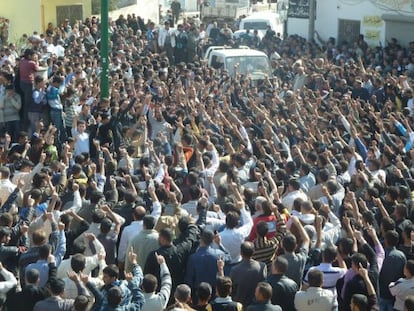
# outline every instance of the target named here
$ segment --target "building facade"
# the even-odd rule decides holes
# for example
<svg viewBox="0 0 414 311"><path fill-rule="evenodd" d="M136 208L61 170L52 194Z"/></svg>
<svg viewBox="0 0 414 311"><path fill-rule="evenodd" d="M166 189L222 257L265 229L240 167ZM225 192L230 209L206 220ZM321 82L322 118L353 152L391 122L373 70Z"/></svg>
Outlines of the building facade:
<svg viewBox="0 0 414 311"><path fill-rule="evenodd" d="M414 40L414 0L316 0L316 10L315 29L324 40L333 37L339 42L346 40L349 42L355 41L359 34L363 34L368 44L372 46L378 46L380 42L384 45L393 38L397 38L399 43L405 46L410 42ZM296 34L308 38L309 16L309 0L290 0L289 12L287 25L287 29L288 34Z"/></svg>

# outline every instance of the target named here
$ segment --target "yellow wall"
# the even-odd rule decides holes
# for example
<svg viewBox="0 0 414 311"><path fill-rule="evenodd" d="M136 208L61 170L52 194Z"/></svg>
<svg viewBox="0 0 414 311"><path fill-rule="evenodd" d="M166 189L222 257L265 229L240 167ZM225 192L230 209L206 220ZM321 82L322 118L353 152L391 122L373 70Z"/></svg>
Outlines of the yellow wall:
<svg viewBox="0 0 414 311"><path fill-rule="evenodd" d="M42 30L41 23L41 11L40 0L13 0L11 1L1 1L1 5L0 16L6 18L10 19L9 41L14 42L18 40L22 35L24 33L31 35L34 31L38 31L38 32Z"/></svg>
<svg viewBox="0 0 414 311"><path fill-rule="evenodd" d="M56 6L64 5L83 4L83 20L87 17L91 16L91 0L13 0L11 1L1 1L0 17L6 18L10 20L9 33L9 41L15 42L25 33L30 36L34 30L42 34L45 30L49 21L56 25Z"/></svg>
<svg viewBox="0 0 414 311"><path fill-rule="evenodd" d="M83 4L83 21L87 17L92 16L91 10L92 6L91 4L91 0L42 0L41 3L43 11L43 17L41 21L43 30L45 30L49 22L52 22L54 26L57 26L56 13L56 7L66 5L76 5Z"/></svg>

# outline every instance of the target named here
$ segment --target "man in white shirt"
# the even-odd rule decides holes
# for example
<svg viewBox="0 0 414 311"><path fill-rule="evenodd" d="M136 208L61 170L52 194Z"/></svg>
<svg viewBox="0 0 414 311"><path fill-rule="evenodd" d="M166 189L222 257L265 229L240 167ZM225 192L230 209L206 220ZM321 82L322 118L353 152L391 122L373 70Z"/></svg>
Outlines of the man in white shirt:
<svg viewBox="0 0 414 311"><path fill-rule="evenodd" d="M84 273L89 275L93 269L94 270L98 266L103 269L106 265L105 260L106 255L104 246L100 243L98 239L92 234L88 234L85 238L86 242L92 242L95 249L95 254L91 256L85 256L85 266ZM63 279L63 278L67 277L67 273L73 270L71 267L71 256L67 259L63 260L59 266L57 272L57 278Z"/></svg>
<svg viewBox="0 0 414 311"><path fill-rule="evenodd" d="M311 169L310 165L307 163L303 163L300 168L299 174L300 174L299 182L302 190L307 194L308 190L316 184L316 178L312 172L310 171Z"/></svg>
<svg viewBox="0 0 414 311"><path fill-rule="evenodd" d="M123 229L118 249L118 261L123 263L127 254L127 247L132 238L137 235L142 231L143 227L143 219L146 214L146 209L142 206L137 206L133 211L133 220L130 225L127 226Z"/></svg>
<svg viewBox="0 0 414 311"><path fill-rule="evenodd" d="M197 208L198 202L201 196L201 192L199 186L195 185L191 185L189 191L190 196L190 200L182 205L181 208L186 211L194 218L196 219L197 217Z"/></svg>
<svg viewBox="0 0 414 311"><path fill-rule="evenodd" d="M404 311L404 302L407 297L414 294L414 260L410 259L412 260L408 260L404 268L404 272L405 278L401 278L396 281L389 284L389 288L390 292L395 298L394 309L400 311Z"/></svg>
<svg viewBox="0 0 414 311"><path fill-rule="evenodd" d="M81 272L82 274L86 268L86 261L87 263L86 257L82 254L76 254L70 257L71 270L80 276ZM64 277L65 287L65 298L70 299L75 299L78 295L78 288L77 284L68 277ZM102 276L102 272L106 265L104 260L100 260L99 268L99 278L95 278L89 277L88 281L93 283L96 288L99 288L105 284L100 278Z"/></svg>
<svg viewBox="0 0 414 311"><path fill-rule="evenodd" d="M312 269L308 274L308 280L310 287L306 290L297 292L295 296L294 303L295 307L297 311L332 311L334 306L334 294L330 290L326 290L322 288L324 280L323 275L321 271L317 269Z"/></svg>
<svg viewBox="0 0 414 311"><path fill-rule="evenodd" d="M227 249L230 254L231 258L231 264L235 264L241 261L240 246L246 239L248 237L253 226L253 221L251 216L249 212L248 213L243 205L240 209L240 213L242 224L243 225L239 226L239 222L240 218L237 212L230 211L232 212L227 213L226 220L226 226L224 230L220 232L220 236L223 246ZM241 202L236 204L243 204Z"/></svg>
<svg viewBox="0 0 414 311"><path fill-rule="evenodd" d="M288 209L289 212L292 211L293 204L296 199L299 198L303 200L304 202L308 201L308 196L301 190L300 183L297 179L293 178L292 177L289 181L287 194L282 198L282 203L284 207Z"/></svg>
<svg viewBox="0 0 414 311"><path fill-rule="evenodd" d="M16 185L11 182L9 178L10 176L10 171L8 167L2 166L4 167L0 167L0 207L4 205L4 204L7 200L10 194L16 189Z"/></svg>
<svg viewBox="0 0 414 311"><path fill-rule="evenodd" d="M164 257L156 253L156 258L158 263L160 267L160 280L161 286L159 292L156 292L157 286L158 286L157 277L151 274L146 274L143 281L142 285L143 293L144 291L145 302L142 308L142 311L160 311L165 309L171 294L172 282L171 275L167 265Z"/></svg>
<svg viewBox="0 0 414 311"><path fill-rule="evenodd" d="M405 98L406 96L407 100L407 108L409 109L410 115L411 116L413 116L414 114L414 101L413 92L411 88L405 88L403 94Z"/></svg>
<svg viewBox="0 0 414 311"><path fill-rule="evenodd" d="M170 25L168 21L167 20L164 24L164 28L160 28L158 38L158 44L161 51L166 53L168 58L170 61L172 64L173 50L175 46L175 36L174 32L170 29Z"/></svg>
<svg viewBox="0 0 414 311"><path fill-rule="evenodd" d="M55 52L57 57L59 58L60 57L64 57L65 55L65 48L63 47L64 43L64 41L62 40L58 40L57 45L55 47L54 52Z"/></svg>
<svg viewBox="0 0 414 311"><path fill-rule="evenodd" d="M3 267L2 263L0 261L0 274L4 280L5 281L0 281L0 294L5 295L6 295L8 291L9 291L17 285L17 280L13 274L14 273L12 273Z"/></svg>
<svg viewBox="0 0 414 311"><path fill-rule="evenodd" d="M21 165L19 171L14 172L14 175L12 180L13 184L17 184L21 178L24 182L24 186L22 190L24 193L30 190L32 186L31 187L32 180L35 174L40 173L40 172L43 167L43 162L44 162L46 158L46 154L42 153L40 157L39 163L35 166L32 162L26 159L22 159Z"/></svg>
<svg viewBox="0 0 414 311"><path fill-rule="evenodd" d="M74 154L75 156L79 155L83 153L88 153L90 152L89 135L86 131L86 122L82 120L78 120L78 117L76 116L73 121L72 130L72 136L74 137L75 143Z"/></svg>
<svg viewBox="0 0 414 311"><path fill-rule="evenodd" d="M354 147L351 147L347 146L343 148L343 152L342 150L344 156L349 163L348 168L349 175L352 177L353 175L357 173L356 162L359 161L363 161L363 158L356 152Z"/></svg>

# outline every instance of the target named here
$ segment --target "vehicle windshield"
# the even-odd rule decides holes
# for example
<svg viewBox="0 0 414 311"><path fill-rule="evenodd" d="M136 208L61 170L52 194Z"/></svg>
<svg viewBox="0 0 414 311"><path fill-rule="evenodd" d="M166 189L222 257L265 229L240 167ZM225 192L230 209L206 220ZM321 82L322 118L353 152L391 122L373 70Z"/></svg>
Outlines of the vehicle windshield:
<svg viewBox="0 0 414 311"><path fill-rule="evenodd" d="M266 22L252 21L245 21L243 25L243 29L250 29L254 30L255 29L259 30L263 30L267 28L267 24Z"/></svg>
<svg viewBox="0 0 414 311"><path fill-rule="evenodd" d="M234 76L234 65L238 64L238 68L237 73L245 75L251 75L253 79L254 77L259 76L263 78L263 76L271 76L271 70L268 58L265 56L236 56L234 57L227 57L225 60L226 64L226 68L228 69L230 75Z"/></svg>

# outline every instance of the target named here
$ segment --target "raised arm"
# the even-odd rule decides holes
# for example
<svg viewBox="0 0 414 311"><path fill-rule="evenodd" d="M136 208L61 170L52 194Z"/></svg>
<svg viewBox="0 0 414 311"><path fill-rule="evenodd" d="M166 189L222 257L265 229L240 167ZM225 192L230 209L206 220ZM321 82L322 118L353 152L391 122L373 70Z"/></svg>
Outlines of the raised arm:
<svg viewBox="0 0 414 311"><path fill-rule="evenodd" d="M120 228L122 224L120 220L114 212L110 209L108 205L104 205L103 207L102 205L102 210L107 213L108 216L114 223L115 224L114 231L115 234L118 235L120 231Z"/></svg>
<svg viewBox="0 0 414 311"><path fill-rule="evenodd" d="M161 287L159 291L159 295L163 301L163 308L165 308L169 300L171 292L172 284L172 278L164 257L155 253L156 258L159 265L160 265L160 269Z"/></svg>
<svg viewBox="0 0 414 311"><path fill-rule="evenodd" d="M17 285L17 280L15 276L11 272L4 268L1 262L0 263L0 274L4 279L4 281L1 281L0 284L0 293L6 294L6 293Z"/></svg>
<svg viewBox="0 0 414 311"><path fill-rule="evenodd" d="M298 230L301 238L302 240L302 247L308 249L309 249L309 245L310 241L309 237L304 228L298 217L294 216L292 216L292 224L294 224Z"/></svg>

